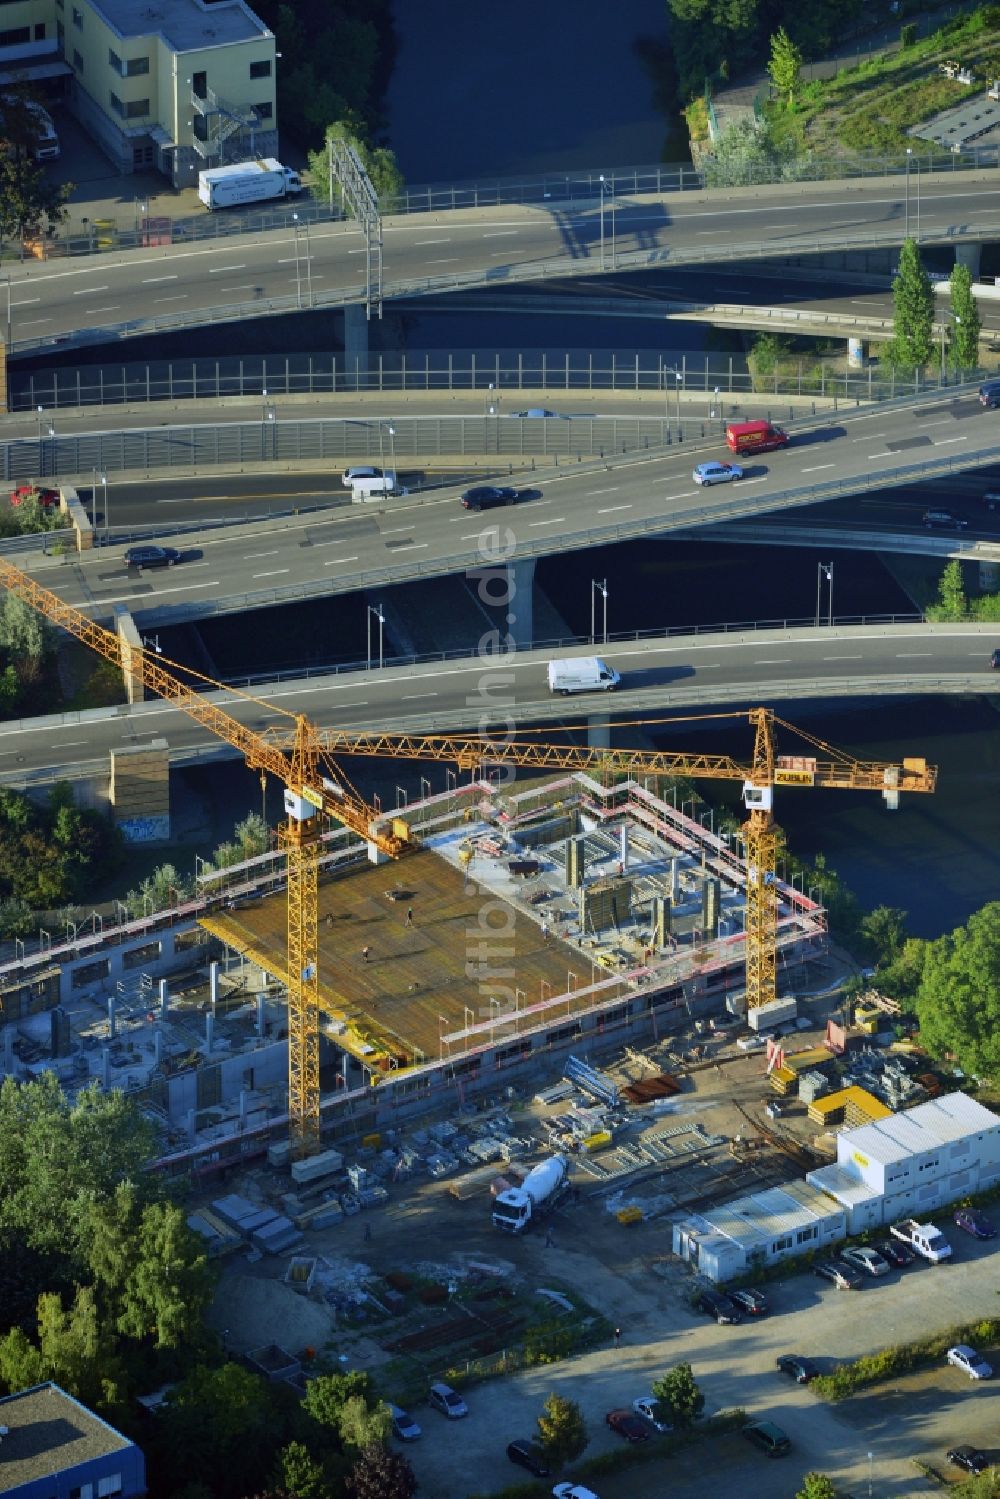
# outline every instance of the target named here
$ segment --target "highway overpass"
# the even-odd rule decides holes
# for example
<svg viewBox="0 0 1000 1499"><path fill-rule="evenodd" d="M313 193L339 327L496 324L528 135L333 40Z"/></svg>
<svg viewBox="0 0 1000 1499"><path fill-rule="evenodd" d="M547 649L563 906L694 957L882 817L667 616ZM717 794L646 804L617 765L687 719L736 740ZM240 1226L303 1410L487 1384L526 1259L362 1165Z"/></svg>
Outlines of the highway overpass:
<svg viewBox="0 0 1000 1499"><path fill-rule="evenodd" d="M747 463L744 481L704 490L692 483L692 465L709 456L726 456L720 441L689 443L651 456L571 464L533 476L533 499L479 516L462 509L455 491L323 511L224 530L185 534L181 566L155 574L129 575L119 547L103 548L62 561L24 552L22 566L95 619L107 620L117 604L129 608L142 628L169 625L215 613L241 611L506 564L526 564L549 554L737 521L995 464L1000 456L1000 414L981 409L974 391L936 393L919 401L858 411L842 418L819 417L796 431L791 448ZM921 549L989 558L997 554L988 539L937 532L924 539Z"/></svg>
<svg viewBox="0 0 1000 1499"><path fill-rule="evenodd" d="M322 728L333 731L494 732L501 736L521 725L587 725L588 716L666 716L705 708L882 695L998 693L1000 678L988 665L998 631L991 625L934 625L870 620L852 626L776 628L616 641L600 646L559 647L559 655L599 653L621 672L624 685L613 697L597 694L553 698L546 687L546 665L552 651L519 652L497 657L441 658L373 671L356 670L252 685L255 702L229 694L213 695L234 717L258 730L293 732L293 714L304 713ZM231 756L234 752L174 707L155 699L130 708L118 707L0 724L0 784L21 788L63 778L107 775L109 751L165 738L175 765Z"/></svg>
<svg viewBox="0 0 1000 1499"><path fill-rule="evenodd" d="M506 286L646 268L741 262L861 248L891 248L901 244L908 226L904 179L891 178L724 189L615 200L614 212L600 201L407 215L385 222L383 288L385 297L437 295L461 288ZM365 300L366 274L363 234L351 222L313 224L306 249L293 230L283 229L191 243L112 252L76 260L26 261L11 265L11 353L321 307L335 307ZM1000 194L995 171L976 171L924 178L921 188L920 243L974 246L1000 235Z"/></svg>

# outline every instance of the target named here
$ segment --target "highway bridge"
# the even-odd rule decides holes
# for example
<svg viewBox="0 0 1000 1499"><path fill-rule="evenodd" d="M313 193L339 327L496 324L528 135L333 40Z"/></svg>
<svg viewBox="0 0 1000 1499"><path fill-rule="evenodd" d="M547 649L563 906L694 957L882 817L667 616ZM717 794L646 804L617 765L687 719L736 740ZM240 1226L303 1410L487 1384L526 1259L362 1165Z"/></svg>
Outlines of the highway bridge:
<svg viewBox="0 0 1000 1499"><path fill-rule="evenodd" d="M213 695L237 719L259 730L280 731L286 714L306 713L322 729L333 731L397 730L401 732L494 731L501 737L518 725L587 725L590 719L666 716L705 707L883 695L1000 693L1000 675L990 670L990 655L998 637L994 625L902 623L873 618L855 624L674 635L557 648L560 655L599 653L622 673L622 688L612 696L552 697L547 688L546 665L554 648L494 656L445 657L372 671L358 670L251 684L247 689L264 704L226 693ZM24 788L59 779L106 775L110 751L166 738L174 764L192 764L232 756L233 751L171 705L156 699L130 708L117 707L0 724L0 784Z"/></svg>
<svg viewBox="0 0 1000 1499"><path fill-rule="evenodd" d="M614 213L602 202L502 207L404 216L384 223L383 294L387 297L437 295L459 289L503 286L639 269L741 262L861 248L891 248L900 245L911 224L903 179L894 177L616 198ZM27 261L11 266L11 353L319 307L360 303L366 296L366 257L362 233L350 221L312 225L306 246L292 228L192 243L118 251L77 260ZM974 246L1000 232L1000 191L994 170L929 176L921 185L920 243Z"/></svg>
<svg viewBox="0 0 1000 1499"><path fill-rule="evenodd" d="M238 528L184 535L182 565L156 574L129 575L119 548L100 548L65 562L26 553L24 566L93 618L107 621L116 605L126 605L143 628L172 624L214 613L241 611L506 564L528 564L549 554L737 521L891 487L902 486L997 463L1000 414L982 409L974 390L966 389L851 413L843 418L819 417L797 429L791 448L746 463L743 482L702 489L692 482L692 465L710 456L727 456L718 438L644 456L581 462L534 474L524 502L478 516L463 509L454 490L317 512ZM937 533L923 539L922 549L989 560L1000 554L988 531L982 536ZM887 538L878 536L872 547L887 550Z"/></svg>

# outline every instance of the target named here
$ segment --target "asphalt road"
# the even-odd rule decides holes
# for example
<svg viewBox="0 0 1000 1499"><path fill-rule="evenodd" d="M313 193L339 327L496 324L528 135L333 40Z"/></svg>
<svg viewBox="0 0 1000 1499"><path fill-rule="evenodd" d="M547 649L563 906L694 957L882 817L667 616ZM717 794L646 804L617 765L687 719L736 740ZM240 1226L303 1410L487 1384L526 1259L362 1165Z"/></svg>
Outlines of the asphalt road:
<svg viewBox="0 0 1000 1499"><path fill-rule="evenodd" d="M796 697L996 691L1000 684L988 665L997 632L989 626L915 624L710 634L600 646L600 652L624 677L616 696L551 697L546 686L546 652L522 653L488 662L476 657L259 684L252 689L256 701L220 695L217 699L235 719L258 730L292 728L295 713L305 713L322 729L360 733L373 729L404 732L487 731L490 723L503 738L506 721L585 725L592 714L664 716L706 705L777 703ZM0 782L14 785L105 770L109 751L165 738L176 763L229 753L219 741L177 709L155 699L129 709L115 708L0 724Z"/></svg>
<svg viewBox="0 0 1000 1499"><path fill-rule="evenodd" d="M614 214L598 200L587 207L515 207L408 216L384 223L383 285L387 294L447 290L452 284L499 286L520 280L529 266L545 277L620 270L629 255L657 253L663 263L707 263L833 249L864 242L899 245L905 233L904 183L897 179L718 190L618 200ZM78 331L83 340L101 330L159 317L185 324L208 321L224 307L267 310L269 300L297 306L357 300L367 282L363 234L350 223L312 226L305 251L292 232L281 230L226 239L111 253L74 261L26 262L11 266L12 342L63 339ZM921 235L924 242L992 237L998 223L1000 196L993 172L926 178L921 189Z"/></svg>
<svg viewBox="0 0 1000 1499"><path fill-rule="evenodd" d="M25 556L24 567L94 618L107 619L116 604L126 604L143 628L175 623L209 613L264 607L307 595L320 596L457 572L649 535L737 520L913 480L913 469L943 463L956 471L997 461L998 416L981 408L975 394L941 394L914 405L863 410L841 418L824 418L794 436L792 447L746 463L744 481L702 488L692 481L692 465L708 457L729 457L722 443L704 441L675 447L668 456L623 460L618 464L566 464L542 477L517 505L477 515L462 509L454 492L351 506L349 514L321 513L185 537L181 566L160 573L130 574L119 548L103 548L60 563L35 555ZM990 556L991 519L983 515L980 555ZM948 532L934 532L933 538L946 538L939 548L947 556L955 543Z"/></svg>

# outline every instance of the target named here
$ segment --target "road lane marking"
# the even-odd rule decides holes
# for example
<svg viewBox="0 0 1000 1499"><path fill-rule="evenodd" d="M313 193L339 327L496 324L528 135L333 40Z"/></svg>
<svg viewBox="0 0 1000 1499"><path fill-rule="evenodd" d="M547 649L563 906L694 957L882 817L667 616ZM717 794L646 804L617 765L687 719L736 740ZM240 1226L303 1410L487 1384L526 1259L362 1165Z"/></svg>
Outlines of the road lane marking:
<svg viewBox="0 0 1000 1499"><path fill-rule="evenodd" d="M396 528L386 528L381 531L382 536L390 535L407 533L412 531L413 527L412 523L405 526Z"/></svg>
<svg viewBox="0 0 1000 1499"><path fill-rule="evenodd" d="M431 698L439 695L436 691L434 692L403 695L401 701L408 701L417 700L423 698Z"/></svg>
<svg viewBox="0 0 1000 1499"><path fill-rule="evenodd" d="M266 557L280 554L280 549L275 549L268 552L253 554L244 554L243 560L255 560Z"/></svg>
<svg viewBox="0 0 1000 1499"><path fill-rule="evenodd" d="M627 504L623 504L612 507L606 507L598 510L597 514L607 514L634 508L632 503Z"/></svg>
<svg viewBox="0 0 1000 1499"><path fill-rule="evenodd" d="M896 659L923 659L930 658L933 653L927 652L912 652L902 653L896 652Z"/></svg>
<svg viewBox="0 0 1000 1499"><path fill-rule="evenodd" d="M451 257L447 258L443 258L428 260L425 264L432 265L439 264L456 263L460 257Z"/></svg>
<svg viewBox="0 0 1000 1499"><path fill-rule="evenodd" d="M860 653L856 655L846 655L826 656L820 659L824 661L857 660L864 659Z"/></svg>
<svg viewBox="0 0 1000 1499"><path fill-rule="evenodd" d="M152 284L160 282L178 279L178 274L176 273L170 275L166 275L149 278L144 278L141 284L146 285Z"/></svg>
<svg viewBox="0 0 1000 1499"><path fill-rule="evenodd" d="M830 463L801 469L801 472L805 474L816 472L835 467L834 463Z"/></svg>
<svg viewBox="0 0 1000 1499"><path fill-rule="evenodd" d="M565 517L554 517L554 518L528 523L533 527L541 527L559 523L565 521Z"/></svg>
<svg viewBox="0 0 1000 1499"><path fill-rule="evenodd" d="M430 545L427 543L420 544L415 544L407 546L402 546L395 549L394 555L398 555L404 552L417 549L426 549Z"/></svg>
<svg viewBox="0 0 1000 1499"><path fill-rule="evenodd" d="M185 293L161 298L154 299L154 305L188 299L188 294Z"/></svg>
<svg viewBox="0 0 1000 1499"><path fill-rule="evenodd" d="M357 561L358 557L356 555L351 557L342 557L327 560L323 565L325 566L338 565Z"/></svg>
<svg viewBox="0 0 1000 1499"><path fill-rule="evenodd" d="M863 442L882 439L886 438L887 434L867 434L861 437L851 439L852 443Z"/></svg>
<svg viewBox="0 0 1000 1499"><path fill-rule="evenodd" d="M110 288L106 285L95 288L82 289L74 291L72 295L91 295L100 293L108 290Z"/></svg>
<svg viewBox="0 0 1000 1499"><path fill-rule="evenodd" d="M442 238L439 238L413 242L415 246L420 246L447 243L451 242L449 237Z"/></svg>
<svg viewBox="0 0 1000 1499"><path fill-rule="evenodd" d="M965 436L948 439L934 441L931 445L938 446L953 445L953 444L966 442L969 439Z"/></svg>
<svg viewBox="0 0 1000 1499"><path fill-rule="evenodd" d="M214 274L227 273L247 268L246 263L223 267L209 268L209 274Z"/></svg>
<svg viewBox="0 0 1000 1499"><path fill-rule="evenodd" d="M275 570L252 575L252 579L255 580L271 576L275 576L289 573L291 569L289 568L285 568L283 569Z"/></svg>
<svg viewBox="0 0 1000 1499"><path fill-rule="evenodd" d="M595 497L611 493L617 492L621 486L613 486L608 488L597 491L593 491L587 492L587 497Z"/></svg>
<svg viewBox="0 0 1000 1499"><path fill-rule="evenodd" d="M773 658L769 659L756 660L752 664L756 666L763 665L790 664L792 658Z"/></svg>
<svg viewBox="0 0 1000 1499"><path fill-rule="evenodd" d="M493 231L487 232L482 235L483 238L498 237L504 237L515 236L519 234L520 230L509 230Z"/></svg>

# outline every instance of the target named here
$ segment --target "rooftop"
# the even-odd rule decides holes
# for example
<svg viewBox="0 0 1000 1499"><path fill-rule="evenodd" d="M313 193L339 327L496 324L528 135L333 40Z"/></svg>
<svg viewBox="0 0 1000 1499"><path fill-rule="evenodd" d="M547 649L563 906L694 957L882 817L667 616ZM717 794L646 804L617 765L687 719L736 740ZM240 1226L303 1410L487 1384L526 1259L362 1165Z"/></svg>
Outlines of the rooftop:
<svg viewBox="0 0 1000 1499"><path fill-rule="evenodd" d="M133 1444L52 1382L0 1399L0 1426L8 1426L9 1432L0 1445L0 1494L8 1493L20 1487L118 1450L130 1449Z"/></svg>
<svg viewBox="0 0 1000 1499"><path fill-rule="evenodd" d="M212 5L200 0L91 0L94 9L123 40L159 35L174 52L198 51L207 48L256 39L270 38L273 34L242 0L220 0Z"/></svg>
<svg viewBox="0 0 1000 1499"><path fill-rule="evenodd" d="M916 1153L932 1151L945 1144L1000 1127L1000 1118L967 1095L958 1092L916 1106L897 1115L845 1132L841 1135L841 1154L860 1155L887 1165L903 1160Z"/></svg>
<svg viewBox="0 0 1000 1499"><path fill-rule="evenodd" d="M703 1214L704 1220L711 1231L718 1232L745 1247L749 1248L795 1229L810 1225L818 1219L826 1219L838 1213L839 1209L830 1197L803 1182L793 1182L739 1198Z"/></svg>

